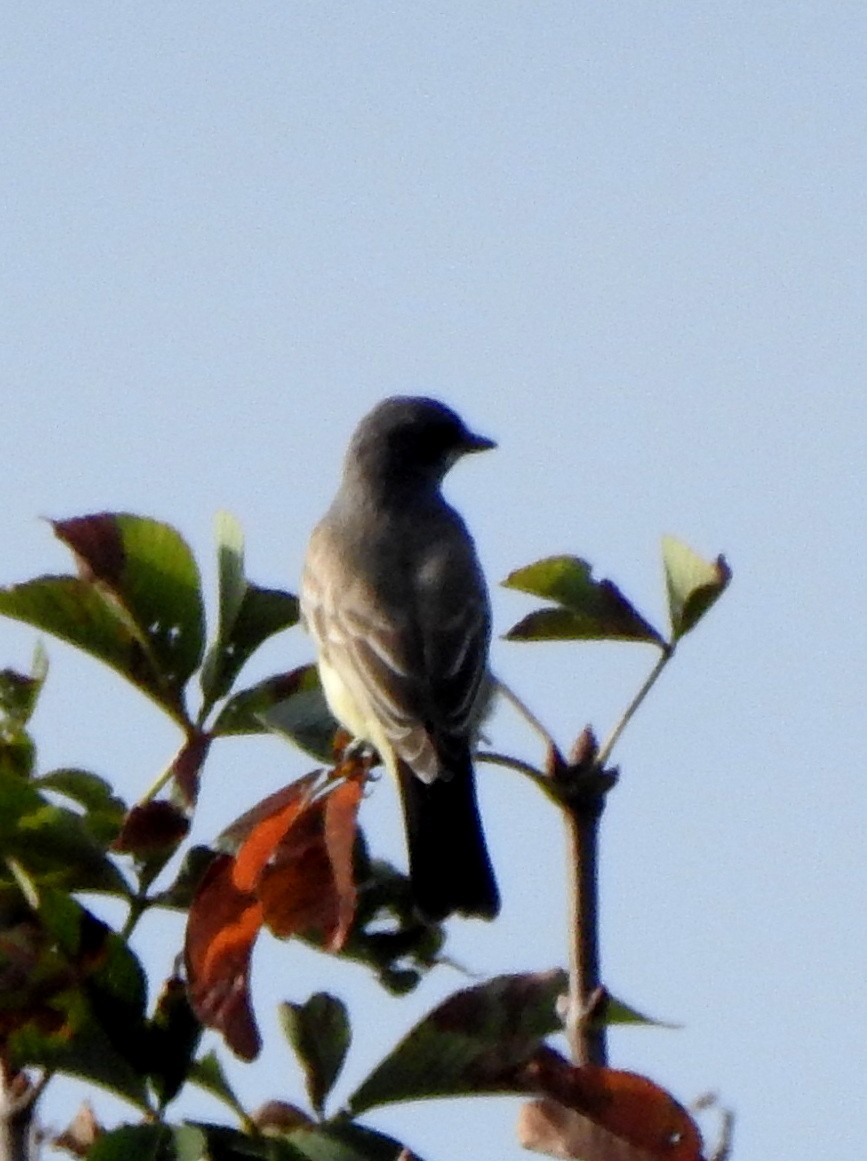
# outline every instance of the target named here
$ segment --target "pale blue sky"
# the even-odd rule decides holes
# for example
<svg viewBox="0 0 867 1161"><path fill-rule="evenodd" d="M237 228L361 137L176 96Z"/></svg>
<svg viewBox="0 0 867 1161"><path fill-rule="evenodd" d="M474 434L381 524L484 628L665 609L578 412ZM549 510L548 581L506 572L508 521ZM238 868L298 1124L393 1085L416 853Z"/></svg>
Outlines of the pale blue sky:
<svg viewBox="0 0 867 1161"><path fill-rule="evenodd" d="M672 531L709 556L725 550L736 573L732 588L676 662L615 753L624 773L604 823L602 876L604 973L616 994L685 1029L614 1034L613 1063L648 1073L687 1101L712 1087L737 1111L736 1161L860 1160L867 1052L864 663L867 100L867 11L861 3L271 3L7 3L0 55L0 373L3 390L2 584L68 566L39 518L121 508L170 520L190 539L212 581L211 522L226 507L245 524L253 577L295 588L306 536L333 491L347 434L375 400L398 391L440 395L501 448L455 471L448 490L474 530L492 586L513 568L552 552L578 552L619 583L651 618L663 613L658 537ZM478 973L553 967L565 958L562 845L553 812L514 776L485 768L480 777L488 832L506 903L497 924L456 923L453 954ZM53 670L36 725L44 765L81 764L115 779L131 798L148 784L175 746L172 729L139 695L65 647L49 643ZM301 1095L300 1079L270 1019L274 1003L328 987L349 1000L357 1031L343 1093L422 1012L462 981L444 967L410 1001L388 1001L363 972L270 940L257 961L254 997L270 1037L263 1065L237 1070L248 1099ZM604 735L653 658L639 647L496 644L493 663L567 743L588 720ZM512 1140L517 1101L493 1100L399 1108L376 1119L431 1160L525 1157ZM267 741L228 743L214 752L198 832L206 839L249 803L307 769L304 760ZM402 857L395 803L384 784L364 809L383 850ZM309 658L309 643L295 631L270 648L250 677ZM35 634L1 622L0 665L27 666ZM504 632L531 603L494 587L496 628ZM532 754L532 743L505 714L494 730L496 745ZM168 970L177 929L148 944L149 963ZM59 1123L80 1091L67 1089L44 1111Z"/></svg>

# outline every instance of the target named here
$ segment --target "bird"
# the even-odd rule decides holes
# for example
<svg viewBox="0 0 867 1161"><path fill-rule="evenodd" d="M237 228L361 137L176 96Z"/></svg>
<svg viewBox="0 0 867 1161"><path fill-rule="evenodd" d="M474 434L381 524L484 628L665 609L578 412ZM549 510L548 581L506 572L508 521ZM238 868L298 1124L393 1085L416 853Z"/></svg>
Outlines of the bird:
<svg viewBox="0 0 867 1161"><path fill-rule="evenodd" d="M491 623L489 596L472 537L461 517L442 495L441 484L449 469L465 455L497 447L493 440L474 434L448 405L424 396L393 396L382 401L359 422L348 444L340 486L328 511L312 532L305 559L300 594L302 618L315 643L319 675L326 700L337 721L359 742L375 749L397 782L401 798L408 851L409 877L416 910L426 921L439 922L455 913L493 919L500 910L500 896L482 828L473 765L473 748L495 684L488 667Z"/></svg>

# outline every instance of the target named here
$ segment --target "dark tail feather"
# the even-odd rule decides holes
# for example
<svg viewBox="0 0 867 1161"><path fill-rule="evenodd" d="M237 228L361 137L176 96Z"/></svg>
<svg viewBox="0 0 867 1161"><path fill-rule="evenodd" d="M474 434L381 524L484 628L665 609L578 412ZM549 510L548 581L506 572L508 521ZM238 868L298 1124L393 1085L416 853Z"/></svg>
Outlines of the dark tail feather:
<svg viewBox="0 0 867 1161"><path fill-rule="evenodd" d="M500 898L485 842L478 807L471 760L467 753L465 763L447 780L439 779L431 784L424 784L403 762L399 762L399 775L407 838L411 884L418 909L428 920L439 921L456 912L491 919L499 913Z"/></svg>

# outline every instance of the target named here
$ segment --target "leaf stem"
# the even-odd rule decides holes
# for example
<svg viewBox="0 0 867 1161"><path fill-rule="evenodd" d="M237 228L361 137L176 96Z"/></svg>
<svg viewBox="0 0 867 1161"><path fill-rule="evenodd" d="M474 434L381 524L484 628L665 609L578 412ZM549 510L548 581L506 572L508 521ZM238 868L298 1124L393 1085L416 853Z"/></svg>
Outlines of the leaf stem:
<svg viewBox="0 0 867 1161"><path fill-rule="evenodd" d="M476 761L499 765L519 772L539 783L547 789L549 785L549 780L544 773L529 763L517 758L495 751L486 750L477 752L474 756Z"/></svg>
<svg viewBox="0 0 867 1161"><path fill-rule="evenodd" d="M598 769L603 769L606 765L614 747L627 726L674 654L675 645L667 642L662 649L661 655L656 662L642 685L605 742L598 753L595 763Z"/></svg>
<svg viewBox="0 0 867 1161"><path fill-rule="evenodd" d="M553 737L542 723L517 694L498 678L494 677L495 688L513 707L521 715L534 731L538 733L548 747L559 753L559 749Z"/></svg>

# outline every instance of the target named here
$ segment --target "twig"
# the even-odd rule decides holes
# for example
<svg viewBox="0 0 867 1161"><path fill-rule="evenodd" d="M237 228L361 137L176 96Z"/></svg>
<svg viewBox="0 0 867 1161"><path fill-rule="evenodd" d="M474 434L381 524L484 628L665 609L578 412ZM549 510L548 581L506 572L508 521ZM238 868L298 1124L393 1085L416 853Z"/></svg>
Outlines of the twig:
<svg viewBox="0 0 867 1161"><path fill-rule="evenodd" d="M26 1074L10 1070L5 1061L0 1066L0 1161L34 1161L36 1144L34 1119L37 1101L52 1074L46 1073L35 1082L31 1082Z"/></svg>
<svg viewBox="0 0 867 1161"><path fill-rule="evenodd" d="M605 1025L593 1018L600 996L604 995L601 985L598 928L598 830L605 799L601 783L599 791L564 805L569 865L569 980L568 1009L565 1022L573 1063L577 1066L589 1064L602 1065L607 1064L607 1037Z"/></svg>

